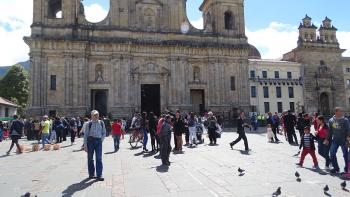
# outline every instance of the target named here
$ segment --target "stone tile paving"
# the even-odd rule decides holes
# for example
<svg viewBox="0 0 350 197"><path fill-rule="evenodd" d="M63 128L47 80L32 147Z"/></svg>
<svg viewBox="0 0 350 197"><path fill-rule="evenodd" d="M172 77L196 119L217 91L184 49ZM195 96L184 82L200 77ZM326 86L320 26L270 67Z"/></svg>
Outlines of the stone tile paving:
<svg viewBox="0 0 350 197"><path fill-rule="evenodd" d="M70 147L68 142L64 142L60 151L38 152L28 152L18 155L14 152L9 156L4 155L10 144L10 140L0 143L0 195L5 197L20 196L27 192L39 196L63 196L102 197L106 196L147 197L198 196L202 197L211 196L216 197L221 196L225 197L238 196L270 196L278 187L282 187L282 196L324 196L323 187L328 183L331 196L350 196L350 192L342 191L340 184L342 180L338 177L330 175L323 170L317 171L311 170L312 162L311 157L306 157L305 168L297 168L295 164L299 158L292 156L297 152L298 147L288 145L283 139L281 144L267 143L266 134L247 134L251 150L249 155L241 151L244 147L243 142L237 144L232 151L228 143L238 136L233 132L227 132L218 140L219 146L208 146L207 142L195 148L184 148L184 154L171 154L170 159L172 163L169 168L160 165L161 161L156 155L148 153L142 153L142 148L131 149L126 139L122 141L120 152L109 154L113 149L113 143L111 138L106 138L104 145L104 172L105 182L98 182L87 179L87 168L86 153L79 150L82 140L78 139L76 145ZM296 170L301 174L302 182L297 182L294 174ZM246 173L241 177L237 171L238 167L245 169ZM342 169L344 164L341 156L339 153L339 162ZM31 142L21 139L21 143L30 146ZM318 157L322 169L324 165L324 159Z"/></svg>

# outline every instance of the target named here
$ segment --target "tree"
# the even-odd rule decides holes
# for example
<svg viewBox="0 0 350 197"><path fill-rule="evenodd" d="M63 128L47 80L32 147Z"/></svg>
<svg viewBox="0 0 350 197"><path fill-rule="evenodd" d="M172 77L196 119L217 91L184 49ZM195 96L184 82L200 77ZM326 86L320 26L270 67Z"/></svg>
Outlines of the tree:
<svg viewBox="0 0 350 197"><path fill-rule="evenodd" d="M14 102L20 106L19 113L23 112L25 110L28 99L29 93L29 87L28 72L24 69L22 65L18 64L12 66L3 78L1 79L0 84L0 96L13 102Z"/></svg>

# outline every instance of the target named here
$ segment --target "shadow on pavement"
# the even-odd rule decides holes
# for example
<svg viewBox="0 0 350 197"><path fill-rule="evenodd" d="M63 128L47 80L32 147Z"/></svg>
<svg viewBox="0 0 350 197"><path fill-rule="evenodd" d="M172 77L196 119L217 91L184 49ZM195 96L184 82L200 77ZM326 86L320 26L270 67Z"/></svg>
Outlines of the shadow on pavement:
<svg viewBox="0 0 350 197"><path fill-rule="evenodd" d="M155 156L153 155L157 154L157 152L151 151L149 152L148 152L142 156L146 158L148 157Z"/></svg>
<svg viewBox="0 0 350 197"><path fill-rule="evenodd" d="M14 155L10 155L4 154L5 155L1 155L0 158L3 158L12 156Z"/></svg>
<svg viewBox="0 0 350 197"><path fill-rule="evenodd" d="M112 151L104 153L105 154L113 154L119 152L117 151Z"/></svg>
<svg viewBox="0 0 350 197"><path fill-rule="evenodd" d="M157 172L164 173L168 172L169 168L168 166L164 165L159 165L161 166L157 166L156 169Z"/></svg>
<svg viewBox="0 0 350 197"><path fill-rule="evenodd" d="M73 194L79 191L81 191L91 186L94 183L99 181L95 180L92 180L88 178L85 179L78 183L73 184L69 186L62 192L62 196L65 197L69 197L73 196Z"/></svg>
<svg viewBox="0 0 350 197"><path fill-rule="evenodd" d="M144 151L134 154L134 156L138 156L143 155Z"/></svg>

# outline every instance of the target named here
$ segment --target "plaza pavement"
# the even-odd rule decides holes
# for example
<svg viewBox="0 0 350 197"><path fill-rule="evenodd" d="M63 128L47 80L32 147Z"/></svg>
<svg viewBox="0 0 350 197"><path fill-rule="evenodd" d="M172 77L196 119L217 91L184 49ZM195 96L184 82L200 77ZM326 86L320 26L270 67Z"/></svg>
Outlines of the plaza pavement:
<svg viewBox="0 0 350 197"><path fill-rule="evenodd" d="M342 180L338 177L330 175L323 171L315 171L311 169L312 165L311 157L307 156L305 163L305 168L298 168L294 165L299 159L293 156L297 151L297 147L288 145L285 141L283 136L279 136L282 142L281 144L267 143L266 134L261 133L247 134L251 150L250 155L240 151L244 149L243 141L236 145L232 151L228 143L238 136L236 132L225 132L218 141L219 146L207 146L208 138L204 138L206 143L195 148L184 148L184 154L170 154L171 167L160 166L161 162L154 154L142 153L142 148L131 149L126 139L122 141L120 151L112 154L113 144L111 137L105 139L103 147L104 182L97 182L87 179L87 168L86 153L79 150L83 139L78 139L75 146L69 146L70 142L64 142L59 151L39 152L28 152L18 155L13 152L9 157L4 155L10 144L10 140L0 143L0 197L18 197L28 192L39 197L71 196L88 197L107 197L111 196L120 197L124 196L131 197L159 197L176 196L187 197L252 196L271 196L278 187L282 188L282 196L300 196L313 197L324 196L323 188L327 183L330 189L329 194L333 196L350 196L350 192L342 191L340 184ZM301 174L302 182L297 182L294 174L296 170ZM246 173L241 177L237 171L238 167L245 169ZM339 162L342 169L345 164L339 153ZM324 168L324 160L318 156L320 167ZM22 144L30 145L31 141L21 140Z"/></svg>

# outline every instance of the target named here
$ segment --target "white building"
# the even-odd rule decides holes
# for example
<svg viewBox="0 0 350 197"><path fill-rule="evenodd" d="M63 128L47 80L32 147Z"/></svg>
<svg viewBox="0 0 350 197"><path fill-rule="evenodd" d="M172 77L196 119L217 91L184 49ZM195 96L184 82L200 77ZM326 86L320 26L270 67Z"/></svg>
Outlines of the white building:
<svg viewBox="0 0 350 197"><path fill-rule="evenodd" d="M264 114L268 112L276 112L281 113L285 110L290 110L294 112L302 112L304 104L303 97L303 83L300 63L284 61L255 59L250 59L249 62L250 96L250 102L252 107L251 111L256 112L260 114Z"/></svg>
<svg viewBox="0 0 350 197"><path fill-rule="evenodd" d="M17 114L17 109L19 106L1 97L0 98L0 118L5 117L10 117L16 114Z"/></svg>

